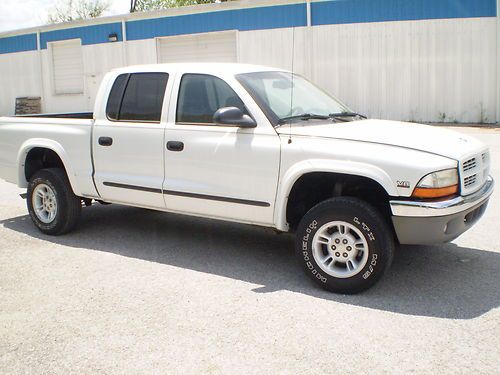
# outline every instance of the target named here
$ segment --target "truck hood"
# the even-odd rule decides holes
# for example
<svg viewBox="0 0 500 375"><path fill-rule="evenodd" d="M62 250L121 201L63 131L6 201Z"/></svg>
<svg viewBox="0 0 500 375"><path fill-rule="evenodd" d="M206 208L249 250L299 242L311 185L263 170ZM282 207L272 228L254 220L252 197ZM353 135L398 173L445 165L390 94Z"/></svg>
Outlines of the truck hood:
<svg viewBox="0 0 500 375"><path fill-rule="evenodd" d="M337 139L375 143L413 149L435 154L458 160L468 155L476 153L487 148L483 143L467 135L435 126L384 120L375 120L369 119L365 120L340 123L334 123L323 121L305 121L301 123L294 123L290 126L284 125L276 129L281 136L304 136Z"/></svg>

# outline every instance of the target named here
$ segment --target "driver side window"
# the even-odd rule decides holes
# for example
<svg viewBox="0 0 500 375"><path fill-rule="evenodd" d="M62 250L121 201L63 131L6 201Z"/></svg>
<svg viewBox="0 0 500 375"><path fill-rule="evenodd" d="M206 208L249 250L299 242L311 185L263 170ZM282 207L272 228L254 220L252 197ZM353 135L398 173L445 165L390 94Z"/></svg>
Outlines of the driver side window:
<svg viewBox="0 0 500 375"><path fill-rule="evenodd" d="M225 107L238 107L243 113L248 114L243 102L229 85L221 79L214 76L202 74L184 74L181 80L177 104L176 123L201 124L214 124L213 119L214 113L219 109Z"/></svg>

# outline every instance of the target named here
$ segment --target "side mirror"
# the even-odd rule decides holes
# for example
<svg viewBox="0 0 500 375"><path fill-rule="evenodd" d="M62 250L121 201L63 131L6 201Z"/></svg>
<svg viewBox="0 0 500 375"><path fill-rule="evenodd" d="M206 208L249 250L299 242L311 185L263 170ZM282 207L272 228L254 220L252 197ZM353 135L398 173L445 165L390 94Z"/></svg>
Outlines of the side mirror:
<svg viewBox="0 0 500 375"><path fill-rule="evenodd" d="M249 116L244 114L239 108L235 107L225 107L220 109L216 111L213 117L214 123L218 125L226 125L235 126L243 128L253 128L257 126L256 122Z"/></svg>

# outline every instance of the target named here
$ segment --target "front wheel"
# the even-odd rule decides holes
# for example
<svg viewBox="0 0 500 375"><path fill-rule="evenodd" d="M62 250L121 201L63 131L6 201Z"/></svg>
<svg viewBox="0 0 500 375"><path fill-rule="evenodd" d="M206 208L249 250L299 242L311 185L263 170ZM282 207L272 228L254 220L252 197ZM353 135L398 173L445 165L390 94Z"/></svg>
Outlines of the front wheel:
<svg viewBox="0 0 500 375"><path fill-rule="evenodd" d="M27 196L27 205L30 216L37 228L43 233L53 235L57 235L69 232L77 225L81 212L81 199L74 194L64 170L57 168L49 168L40 170L31 177L28 187Z"/></svg>
<svg viewBox="0 0 500 375"><path fill-rule="evenodd" d="M296 235L296 253L306 272L312 279L324 288L333 292L349 294L357 293L367 289L373 285L381 278L392 262L394 250L394 241L392 233L386 222L377 210L370 205L358 199L341 197L327 200L310 209L299 224Z"/></svg>

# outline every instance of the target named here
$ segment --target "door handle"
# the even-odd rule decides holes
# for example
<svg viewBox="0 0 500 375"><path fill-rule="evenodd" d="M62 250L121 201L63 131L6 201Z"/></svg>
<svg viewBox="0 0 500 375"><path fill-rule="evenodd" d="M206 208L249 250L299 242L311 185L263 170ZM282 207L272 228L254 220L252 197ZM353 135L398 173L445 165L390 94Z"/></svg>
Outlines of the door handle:
<svg viewBox="0 0 500 375"><path fill-rule="evenodd" d="M111 146L113 142L113 139L110 137L99 137L98 141L99 145L104 146Z"/></svg>
<svg viewBox="0 0 500 375"><path fill-rule="evenodd" d="M174 151L179 152L183 150L184 148L184 143L179 141L168 141L167 144L167 149L170 151Z"/></svg>

